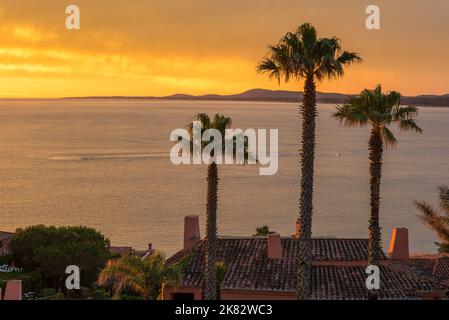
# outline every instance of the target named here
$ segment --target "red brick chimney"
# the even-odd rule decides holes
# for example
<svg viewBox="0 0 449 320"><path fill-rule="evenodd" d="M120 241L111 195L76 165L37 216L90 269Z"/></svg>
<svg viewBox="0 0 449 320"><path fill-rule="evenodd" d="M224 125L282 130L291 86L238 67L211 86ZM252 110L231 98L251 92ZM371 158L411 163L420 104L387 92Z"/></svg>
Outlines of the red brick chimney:
<svg viewBox="0 0 449 320"><path fill-rule="evenodd" d="M268 259L282 259L282 250L281 239L280 234L269 234L267 238L267 253Z"/></svg>
<svg viewBox="0 0 449 320"><path fill-rule="evenodd" d="M299 217L296 222L296 238L299 238L300 237L301 229L301 225Z"/></svg>
<svg viewBox="0 0 449 320"><path fill-rule="evenodd" d="M199 217L197 216L190 215L185 217L184 228L184 247L183 245L184 250L189 250L191 249L199 242L200 238Z"/></svg>
<svg viewBox="0 0 449 320"><path fill-rule="evenodd" d="M389 258L396 260L409 260L410 256L409 255L409 244L408 229L404 228L394 228L393 231L388 254Z"/></svg>
<svg viewBox="0 0 449 320"><path fill-rule="evenodd" d="M6 287L3 300L14 301L18 300L22 300L22 281L20 280L9 280L6 285Z"/></svg>

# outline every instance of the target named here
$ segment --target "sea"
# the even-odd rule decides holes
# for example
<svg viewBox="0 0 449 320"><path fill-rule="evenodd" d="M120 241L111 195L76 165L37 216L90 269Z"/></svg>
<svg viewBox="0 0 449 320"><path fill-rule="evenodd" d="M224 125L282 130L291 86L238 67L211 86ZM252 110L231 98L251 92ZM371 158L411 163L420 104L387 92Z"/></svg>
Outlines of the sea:
<svg viewBox="0 0 449 320"><path fill-rule="evenodd" d="M110 239L113 246L129 246L144 250L151 242L153 247L170 255L182 248L184 215L199 215L204 236L207 182L205 165L174 165L168 156L173 145L169 135L174 129L186 127L196 113L221 114L233 118L233 128L279 129L279 167L276 175L261 176L257 165L237 165L219 166L218 234L228 236L253 236L257 227L265 225L285 236L293 236L298 215L299 182L300 116L296 103L110 99L0 100L0 231L12 231L34 225L76 226L81 225L97 229ZM394 129L398 142L397 148L385 150L381 193L382 197L380 217L383 237L383 247L387 252L393 227L409 228L411 250L416 253L431 253L436 251L436 235L419 220L413 201L421 199L437 205L437 186L449 183L449 108L420 108L418 120L425 134L407 133ZM344 128L332 116L336 105L320 104L317 128L317 144L313 230L313 237L367 238L369 213L369 171L368 150L369 128Z"/></svg>

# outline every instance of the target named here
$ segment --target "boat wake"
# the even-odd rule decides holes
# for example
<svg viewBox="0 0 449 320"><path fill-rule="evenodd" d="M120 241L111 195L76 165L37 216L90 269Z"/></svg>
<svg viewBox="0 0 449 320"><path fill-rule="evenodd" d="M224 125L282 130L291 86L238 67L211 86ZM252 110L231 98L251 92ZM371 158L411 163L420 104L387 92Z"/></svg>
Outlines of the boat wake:
<svg viewBox="0 0 449 320"><path fill-rule="evenodd" d="M61 155L48 157L47 159L51 161L85 161L106 160L140 160L158 158L162 158L169 157L169 154L157 153L159 154L143 153L137 154L88 154L66 155Z"/></svg>

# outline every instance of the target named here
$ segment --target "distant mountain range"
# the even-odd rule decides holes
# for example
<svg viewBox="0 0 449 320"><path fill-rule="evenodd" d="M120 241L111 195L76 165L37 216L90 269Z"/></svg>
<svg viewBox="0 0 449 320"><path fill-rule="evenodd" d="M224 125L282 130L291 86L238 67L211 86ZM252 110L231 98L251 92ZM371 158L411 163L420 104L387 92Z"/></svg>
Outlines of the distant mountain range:
<svg viewBox="0 0 449 320"><path fill-rule="evenodd" d="M153 96L105 96L77 97L63 98L66 99L153 99L176 100L199 100L222 101L261 101L284 102L298 102L303 96L302 92L280 90L252 89L239 94L227 95L208 94L199 96L184 94L176 94L168 96L159 97ZM403 104L422 106L434 106L449 107L449 94L439 96L437 95L422 95L411 97L403 97ZM329 93L317 92L317 99L318 103L343 103L349 95L337 93Z"/></svg>

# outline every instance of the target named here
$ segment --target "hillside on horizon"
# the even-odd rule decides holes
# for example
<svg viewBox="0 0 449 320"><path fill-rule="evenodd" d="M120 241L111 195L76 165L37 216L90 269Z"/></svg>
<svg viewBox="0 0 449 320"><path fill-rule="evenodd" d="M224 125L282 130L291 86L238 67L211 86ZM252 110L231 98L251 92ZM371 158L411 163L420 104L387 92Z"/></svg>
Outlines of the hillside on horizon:
<svg viewBox="0 0 449 320"><path fill-rule="evenodd" d="M156 97L158 96L100 96L78 97L67 97L62 99L152 99L175 100L198 100L221 101L256 101L279 102L297 102L303 98L303 92L297 91L278 90L258 89L251 89L239 94L225 95L211 94L201 95L177 94L166 96ZM407 97L408 96L403 97L403 103L408 105L449 107L449 94L444 95L422 95ZM343 103L350 95L346 94L317 92L317 103Z"/></svg>

